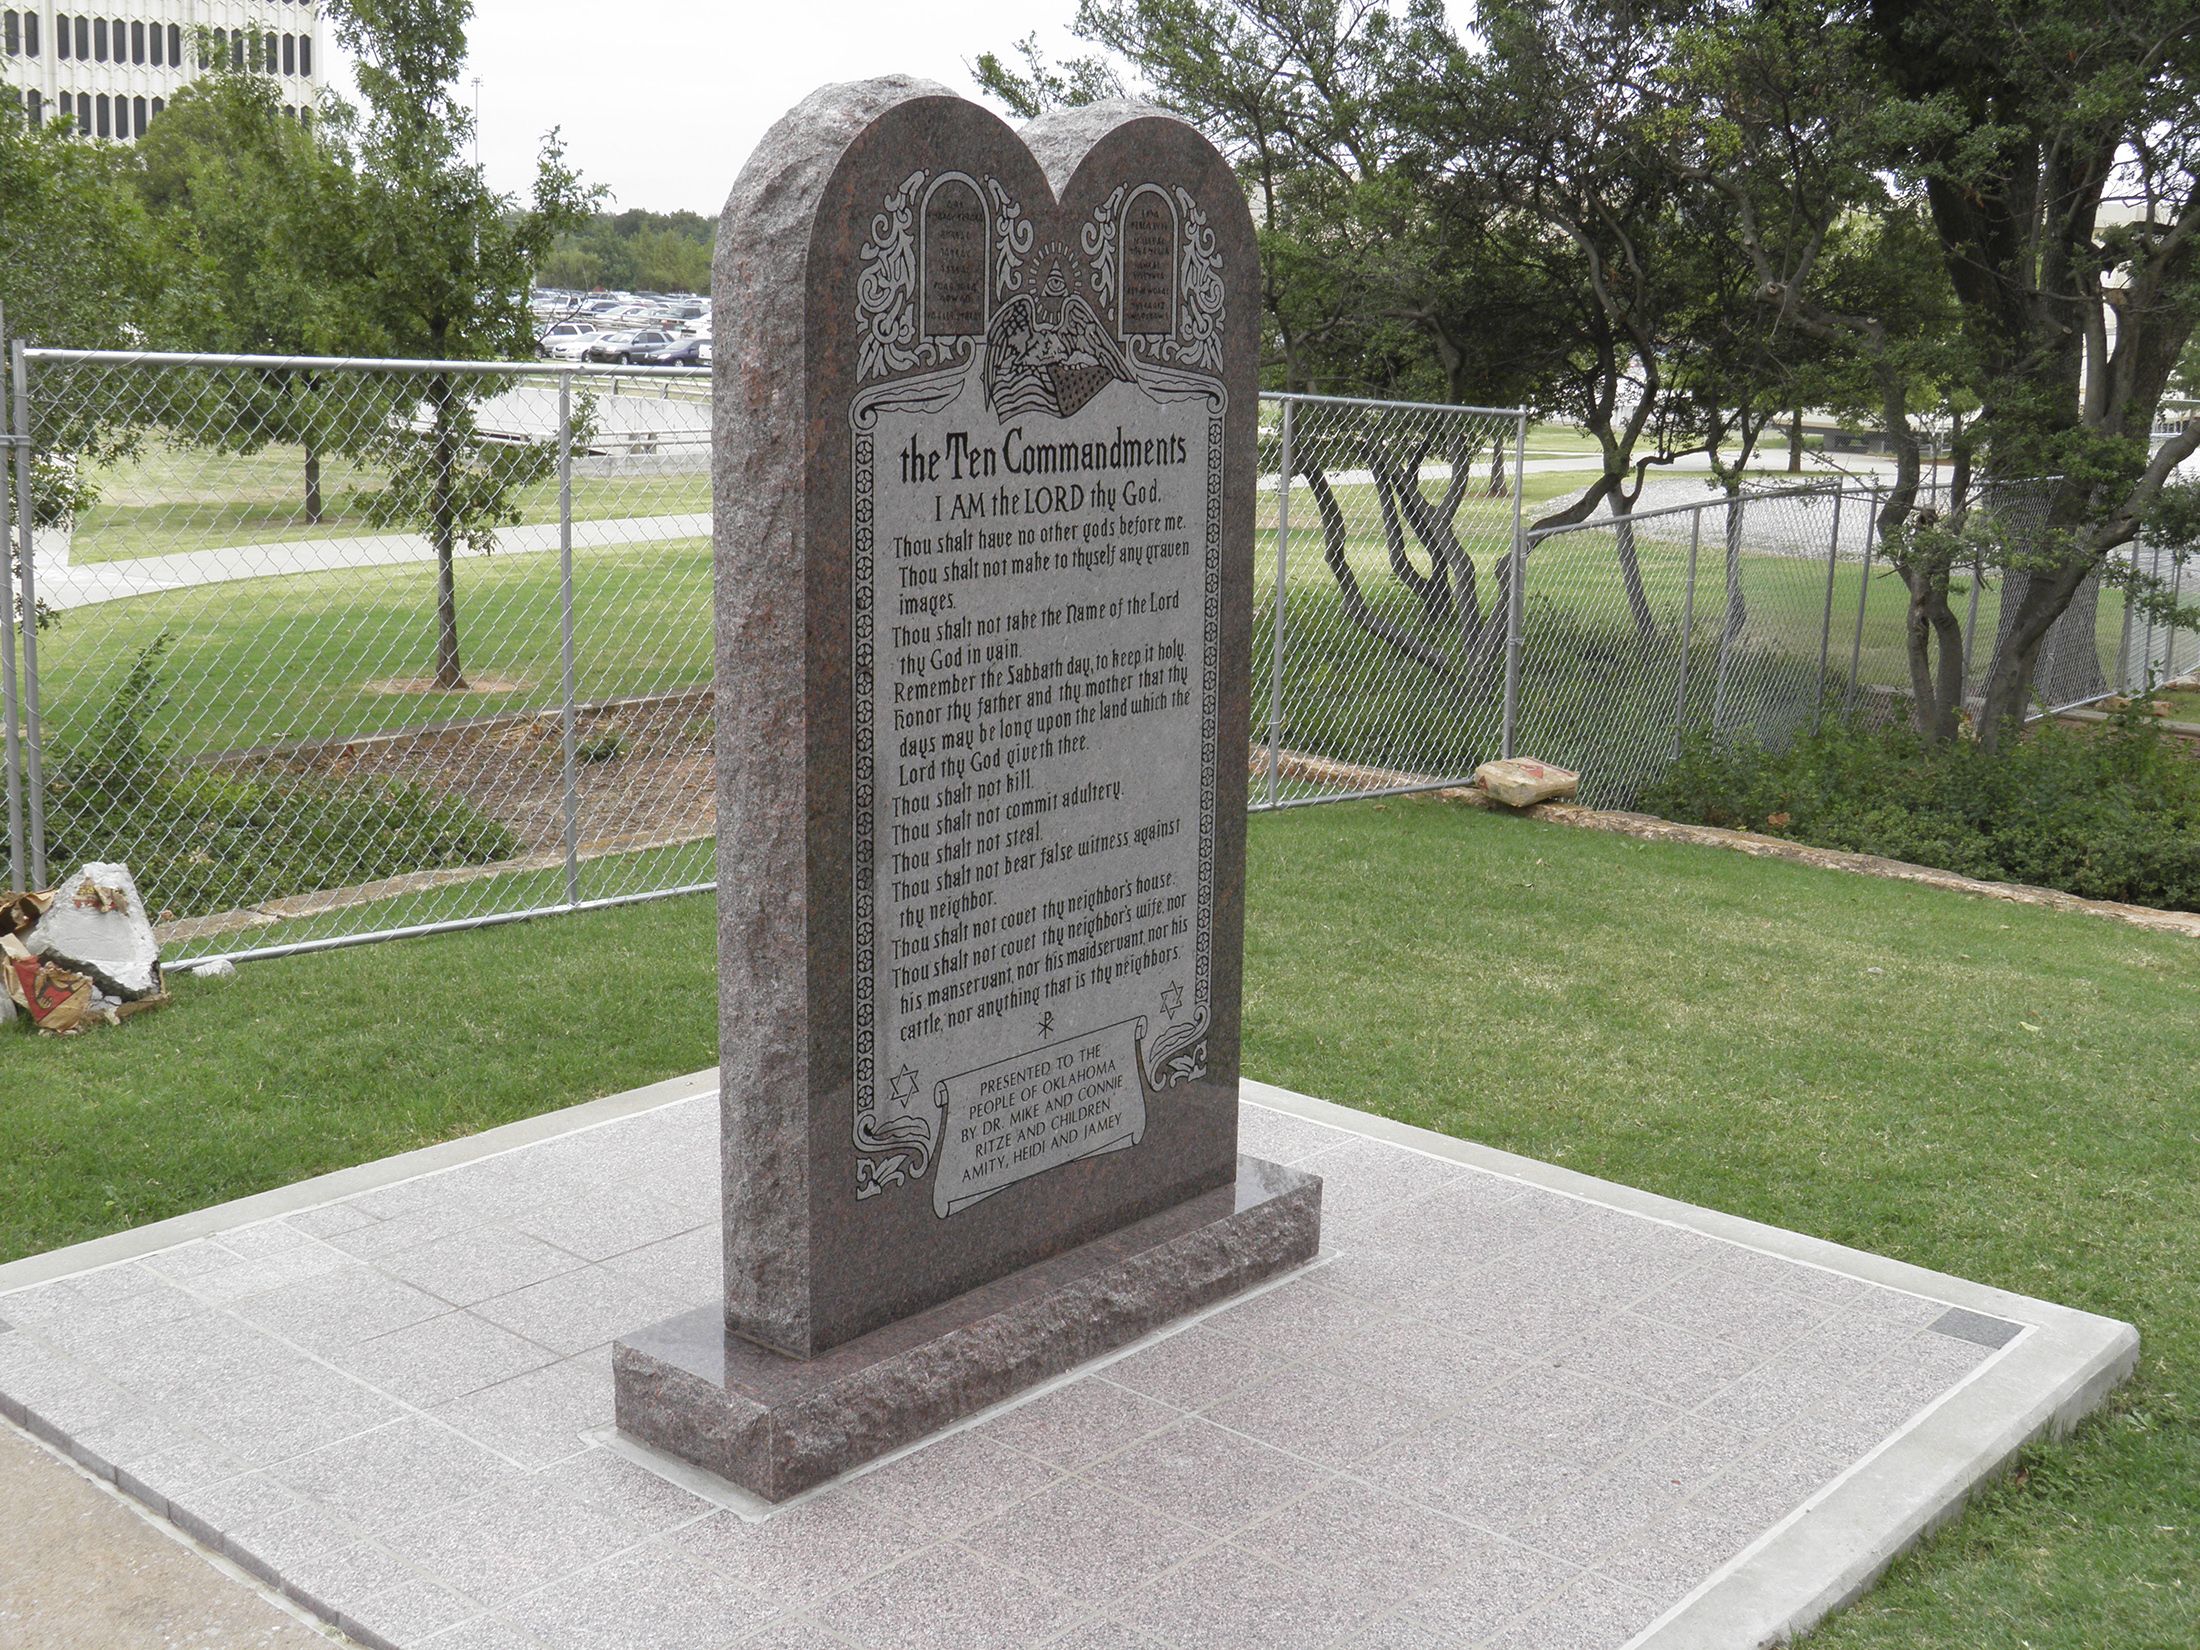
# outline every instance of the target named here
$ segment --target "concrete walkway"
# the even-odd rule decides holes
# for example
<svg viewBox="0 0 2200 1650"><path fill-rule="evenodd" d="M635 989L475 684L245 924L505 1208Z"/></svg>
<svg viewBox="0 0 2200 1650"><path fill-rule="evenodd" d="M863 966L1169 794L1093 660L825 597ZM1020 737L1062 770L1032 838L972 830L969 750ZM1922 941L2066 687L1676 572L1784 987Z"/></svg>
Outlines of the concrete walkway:
<svg viewBox="0 0 2200 1650"><path fill-rule="evenodd" d="M206 1553L157 1528L147 1516L11 1426L0 1425L0 1503L7 1538L0 1545L0 1650L329 1650L332 1639L261 1595L248 1581L216 1568Z"/></svg>
<svg viewBox="0 0 2200 1650"><path fill-rule="evenodd" d="M37 568L37 596L50 608L65 610L155 593L244 580L433 562L434 546L421 534L387 534L348 538L272 542L169 555ZM576 551L710 536L712 515L704 512L574 522L572 539ZM479 552L461 547L458 556L538 554L560 549L560 527L553 523L509 528L497 533L492 550Z"/></svg>

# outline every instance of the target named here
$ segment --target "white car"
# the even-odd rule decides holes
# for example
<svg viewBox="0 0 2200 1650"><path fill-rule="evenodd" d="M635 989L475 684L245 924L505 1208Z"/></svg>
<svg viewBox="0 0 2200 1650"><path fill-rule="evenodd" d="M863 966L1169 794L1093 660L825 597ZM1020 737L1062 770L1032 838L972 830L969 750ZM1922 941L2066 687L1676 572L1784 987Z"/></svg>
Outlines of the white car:
<svg viewBox="0 0 2200 1650"><path fill-rule="evenodd" d="M595 327L584 322L562 321L548 327L538 341L538 350L545 358L559 360L579 360L599 335Z"/></svg>

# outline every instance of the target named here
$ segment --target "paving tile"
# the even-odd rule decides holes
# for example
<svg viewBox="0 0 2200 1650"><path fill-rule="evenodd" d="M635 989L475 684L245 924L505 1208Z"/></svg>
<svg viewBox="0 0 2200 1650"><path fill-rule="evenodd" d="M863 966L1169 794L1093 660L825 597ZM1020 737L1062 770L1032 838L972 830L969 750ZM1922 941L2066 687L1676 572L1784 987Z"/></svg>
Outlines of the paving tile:
<svg viewBox="0 0 2200 1650"><path fill-rule="evenodd" d="M218 1445L249 1466L262 1466L305 1453L396 1419L403 1411L393 1401L339 1371L305 1360L223 1373L218 1382L199 1389L194 1400L176 1402Z"/></svg>
<svg viewBox="0 0 2200 1650"><path fill-rule="evenodd" d="M634 1287L632 1282L596 1266L587 1266L481 1303L470 1309L484 1319L562 1355L577 1354L669 1317L685 1308L686 1303Z"/></svg>
<svg viewBox="0 0 2200 1650"><path fill-rule="evenodd" d="M1734 1382L1764 1361L1763 1353L1751 1348L1734 1346L1634 1312L1623 1312L1597 1321L1582 1334L1553 1347L1547 1356L1557 1365L1660 1402L1685 1408L1700 1404L1706 1395Z"/></svg>
<svg viewBox="0 0 2200 1650"><path fill-rule="evenodd" d="M1232 1337L1202 1323L1180 1331L1135 1354L1105 1366L1107 1380L1161 1402L1194 1410L1258 1383L1289 1366L1265 1349Z"/></svg>
<svg viewBox="0 0 2200 1650"><path fill-rule="evenodd" d="M211 1450L212 1443L204 1434L158 1409L135 1409L117 1419L72 1431L72 1445L113 1469L127 1469L164 1456L190 1450Z"/></svg>
<svg viewBox="0 0 2200 1650"><path fill-rule="evenodd" d="M610 1449L595 1445L546 1467L538 1474L543 1483L570 1498L616 1516L638 1530L655 1536L712 1515L714 1506Z"/></svg>
<svg viewBox="0 0 2200 1650"><path fill-rule="evenodd" d="M455 1590L417 1579L344 1612L341 1619L344 1630L358 1636L362 1629L392 1644L412 1644L435 1632L462 1623L480 1614L480 1604Z"/></svg>
<svg viewBox="0 0 2200 1650"><path fill-rule="evenodd" d="M287 1220L275 1219L223 1230L220 1236L221 1245L247 1261L264 1259L304 1247L317 1247L311 1235Z"/></svg>
<svg viewBox="0 0 2200 1650"><path fill-rule="evenodd" d="M1619 1650L1663 1611L1656 1602L1598 1576L1584 1576L1493 1641L1493 1650Z"/></svg>
<svg viewBox="0 0 2200 1650"><path fill-rule="evenodd" d="M829 1619L858 1626L866 1641L894 1646L896 1650L964 1650L973 1645L999 1646L1001 1650L1042 1644L1086 1615L1085 1607L1068 1595L1000 1565L967 1548L952 1545L923 1550L833 1598L823 1612Z"/></svg>
<svg viewBox="0 0 2200 1650"><path fill-rule="evenodd" d="M392 1254L377 1264L382 1271L454 1305L465 1306L516 1290L577 1268L583 1262L563 1250L506 1227L491 1224Z"/></svg>
<svg viewBox="0 0 2200 1650"><path fill-rule="evenodd" d="M992 1442L1005 1445L1065 1469L1076 1468L1178 1420L1180 1411L1096 1376L1087 1376L1015 1407L986 1423L982 1430Z"/></svg>
<svg viewBox="0 0 2200 1650"><path fill-rule="evenodd" d="M741 1581L661 1544L649 1544L560 1582L509 1607L510 1616L561 1650L722 1650L777 1614L774 1601Z"/></svg>
<svg viewBox="0 0 2200 1650"><path fill-rule="evenodd" d="M1331 1475L1305 1461L1202 1420L1190 1417L1105 1459L1087 1471L1095 1483L1141 1501L1212 1535L1225 1535L1269 1513L1283 1503L1330 1481Z"/></svg>
<svg viewBox="0 0 2200 1650"><path fill-rule="evenodd" d="M1241 1105L1239 1113L1239 1149L1242 1154L1280 1164L1295 1164L1314 1153L1349 1141L1351 1137L1339 1129L1254 1105Z"/></svg>
<svg viewBox="0 0 2200 1650"><path fill-rule="evenodd" d="M1329 1467L1344 1468L1440 1419L1447 1408L1419 1397L1373 1388L1311 1365L1300 1365L1268 1382L1213 1405L1203 1413L1216 1424Z"/></svg>
<svg viewBox="0 0 2200 1650"><path fill-rule="evenodd" d="M1107 1606L1199 1545L1200 1537L1193 1528L1149 1506L1129 1500L1087 1479L1071 1479L976 1528L964 1542L984 1556L1094 1604Z"/></svg>
<svg viewBox="0 0 2200 1650"><path fill-rule="evenodd" d="M181 1526L208 1545L219 1547L224 1532L241 1532L301 1504L300 1496L262 1470L195 1487L171 1498L171 1512Z"/></svg>
<svg viewBox="0 0 2200 1650"><path fill-rule="evenodd" d="M1413 1590L1487 1550L1491 1534L1360 1481L1339 1478L1232 1536L1233 1545L1308 1576L1332 1576L1358 1586Z"/></svg>
<svg viewBox="0 0 2200 1650"><path fill-rule="evenodd" d="M1349 1138L1303 1158L1294 1166L1323 1177L1323 1217L1348 1221L1361 1214L1377 1214L1474 1173L1460 1165L1410 1149L1381 1142Z"/></svg>
<svg viewBox="0 0 2200 1650"><path fill-rule="evenodd" d="M513 1217L513 1227L588 1261L601 1261L695 1229L715 1213L623 1186L614 1190L599 1186L594 1197L548 1201Z"/></svg>
<svg viewBox="0 0 2200 1650"><path fill-rule="evenodd" d="M1721 1245L1711 1263L1714 1270L1724 1276L1759 1284L1814 1302L1835 1307L1847 1307L1862 1301L1873 1287L1859 1278L1738 1245Z"/></svg>
<svg viewBox="0 0 2200 1650"><path fill-rule="evenodd" d="M1442 1314L1449 1285L1462 1271L1454 1260L1409 1245L1387 1246L1370 1241L1366 1233L1334 1238L1325 1230L1320 1273L1325 1288L1354 1297L1381 1311L1414 1316Z"/></svg>
<svg viewBox="0 0 2200 1650"><path fill-rule="evenodd" d="M315 1279L344 1271L350 1261L342 1252L317 1244L308 1244L201 1272L181 1281L194 1295L209 1305L234 1306Z"/></svg>
<svg viewBox="0 0 2200 1650"><path fill-rule="evenodd" d="M376 1217L352 1203L338 1202L294 1213L286 1217L288 1224L298 1231L318 1238L327 1238L377 1223Z"/></svg>
<svg viewBox="0 0 2200 1650"><path fill-rule="evenodd" d="M372 1540L322 1548L284 1558L282 1565L282 1590L328 1620L354 1611L377 1597L418 1580L408 1565L386 1545Z"/></svg>
<svg viewBox="0 0 2200 1650"><path fill-rule="evenodd" d="M1159 1650L1159 1642L1133 1626L1113 1617L1093 1617L1046 1641L1047 1650Z"/></svg>
<svg viewBox="0 0 2200 1650"><path fill-rule="evenodd" d="M327 1509L302 1501L240 1530L223 1530L220 1549L244 1567L279 1588L288 1574L304 1574L325 1556L341 1552L358 1542L361 1532Z"/></svg>
<svg viewBox="0 0 2200 1650"><path fill-rule="evenodd" d="M183 1281L237 1264L243 1257L214 1239L199 1239L157 1252L144 1258L143 1265L173 1280Z"/></svg>
<svg viewBox="0 0 2200 1650"><path fill-rule="evenodd" d="M1465 1629L1475 1639L1501 1631L1536 1609L1582 1576L1577 1566L1518 1543L1492 1539L1459 1565L1430 1581L1414 1604L1422 1609L1440 1611L1454 1629Z"/></svg>
<svg viewBox="0 0 2200 1650"><path fill-rule="evenodd" d="M829 1632L815 1622L798 1619L778 1621L750 1636L737 1641L738 1650L849 1650L865 1641L845 1638Z"/></svg>
<svg viewBox="0 0 2200 1650"><path fill-rule="evenodd" d="M410 1416L270 1468L272 1477L300 1495L331 1509L365 1531L401 1532L428 1514L493 1488L517 1486L519 1470L432 1420Z"/></svg>
<svg viewBox="0 0 2200 1650"><path fill-rule="evenodd" d="M1709 1422L1754 1435L1773 1433L1793 1426L1823 1398L1830 1387L1837 1384L1816 1364L1783 1352L1699 1402L1695 1412Z"/></svg>
<svg viewBox="0 0 2200 1650"><path fill-rule="evenodd" d="M1682 1418L1662 1430L1652 1433L1601 1475L1601 1481L1640 1479L1665 1485L1682 1495L1691 1494L1750 1451L1756 1442L1747 1435L1692 1416Z"/></svg>
<svg viewBox="0 0 2200 1650"><path fill-rule="evenodd" d="M1676 1424L1682 1412L1636 1394L1590 1380L1569 1370L1538 1364L1478 1394L1472 1411L1479 1426L1501 1429L1510 1440L1594 1468L1614 1459L1652 1433Z"/></svg>
<svg viewBox="0 0 2200 1650"><path fill-rule="evenodd" d="M1223 1547L1196 1554L1122 1599L1116 1609L1128 1620L1174 1650L1331 1650L1356 1643L1361 1630L1391 1601L1330 1579L1316 1583L1231 1547Z"/></svg>
<svg viewBox="0 0 2200 1650"><path fill-rule="evenodd" d="M1706 1267L1656 1290L1636 1303L1636 1311L1716 1340L1758 1349L1768 1354L1785 1346L1833 1314L1833 1307Z"/></svg>
<svg viewBox="0 0 2200 1650"><path fill-rule="evenodd" d="M1593 1475L1580 1462L1526 1446L1500 1428L1484 1426L1471 1419L1453 1419L1383 1450L1360 1469L1362 1474L1429 1507L1499 1530L1523 1523L1556 1498L1574 1491Z"/></svg>
<svg viewBox="0 0 2200 1650"><path fill-rule="evenodd" d="M718 1224L714 1222L611 1257L602 1262L605 1269L659 1295L690 1302L722 1299L723 1238Z"/></svg>
<svg viewBox="0 0 2200 1650"><path fill-rule="evenodd" d="M1990 1349L1998 1349L2016 1338L2022 1331L2022 1325L2006 1319L1961 1308L1950 1308L1945 1314L1927 1326L1933 1332L1965 1341Z"/></svg>
<svg viewBox="0 0 2200 1650"><path fill-rule="evenodd" d="M1526 1275L1502 1265L1486 1266L1446 1286L1439 1320L1503 1351L1529 1353L1580 1337L1587 1329L1624 1308L1637 1289L1630 1281L1583 1268Z"/></svg>
<svg viewBox="0 0 2200 1650"><path fill-rule="evenodd" d="M1204 1320L1207 1327L1285 1360L1310 1355L1324 1342L1359 1333L1385 1314L1379 1305L1320 1287L1313 1277L1303 1275L1253 1295Z"/></svg>
<svg viewBox="0 0 2200 1650"><path fill-rule="evenodd" d="M1647 1528L1640 1542L1609 1554L1597 1567L1598 1573L1655 1602L1661 1610L1672 1605L1761 1533L1763 1525L1707 1505L1685 1502Z"/></svg>
<svg viewBox="0 0 2200 1650"><path fill-rule="evenodd" d="M373 1267L355 1263L340 1263L320 1274L255 1295L236 1304L237 1313L290 1343L323 1354L382 1335L449 1311L447 1303L389 1277Z"/></svg>
<svg viewBox="0 0 2200 1650"><path fill-rule="evenodd" d="M559 1494L548 1486L525 1478L429 1514L412 1526L406 1548L418 1566L449 1587L460 1588L485 1605L498 1605L610 1556L639 1540L642 1532L623 1518Z"/></svg>
<svg viewBox="0 0 2200 1650"><path fill-rule="evenodd" d="M568 1457L585 1446L581 1433L613 1424L616 1398L606 1350L598 1350L550 1363L434 1407L433 1413L452 1427L520 1464L538 1468Z"/></svg>
<svg viewBox="0 0 2200 1650"><path fill-rule="evenodd" d="M1318 1347L1309 1357L1319 1365L1379 1391L1414 1397L1448 1408L1464 1407L1479 1393L1518 1367L1506 1353L1439 1323L1424 1319L1387 1319L1371 1322L1353 1335Z"/></svg>
<svg viewBox="0 0 2200 1650"><path fill-rule="evenodd" d="M127 1479L126 1489L166 1501L243 1474L245 1466L210 1440L180 1445L160 1454L120 1468L117 1482Z"/></svg>
<svg viewBox="0 0 2200 1650"><path fill-rule="evenodd" d="M1583 1205L1576 1201L1499 1176L1470 1172L1398 1209L1393 1230L1399 1240L1425 1252L1442 1255L1456 1264L1481 1265L1565 1227L1580 1217Z"/></svg>
<svg viewBox="0 0 2200 1650"><path fill-rule="evenodd" d="M901 1516L856 1496L830 1494L780 1510L758 1523L723 1512L671 1533L660 1544L703 1564L712 1574L738 1582L783 1609L800 1610L885 1568L931 1541L930 1532L913 1528Z"/></svg>
<svg viewBox="0 0 2200 1650"><path fill-rule="evenodd" d="M553 1352L465 1311L453 1311L331 1353L331 1360L381 1391L418 1408L432 1408L556 1361Z"/></svg>
<svg viewBox="0 0 2200 1650"><path fill-rule="evenodd" d="M853 1480L844 1493L879 1506L912 1526L942 1537L955 1535L1050 1487L1059 1477L1055 1467L993 1439L985 1428L962 1431L934 1442Z"/></svg>
<svg viewBox="0 0 2200 1650"><path fill-rule="evenodd" d="M424 1650L559 1650L551 1643L501 1612L494 1612L433 1634L419 1641Z"/></svg>
<svg viewBox="0 0 2200 1650"><path fill-rule="evenodd" d="M1946 1303L1900 1290L1872 1285L1859 1298L1847 1303L1847 1309L1858 1314L1882 1319L1892 1325L1921 1329L1944 1314L1947 1309Z"/></svg>

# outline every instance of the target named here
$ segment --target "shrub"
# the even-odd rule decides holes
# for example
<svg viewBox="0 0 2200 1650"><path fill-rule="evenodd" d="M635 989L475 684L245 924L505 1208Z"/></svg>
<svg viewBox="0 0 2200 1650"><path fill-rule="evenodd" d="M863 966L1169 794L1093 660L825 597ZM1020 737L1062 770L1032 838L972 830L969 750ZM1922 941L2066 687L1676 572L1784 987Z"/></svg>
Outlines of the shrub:
<svg viewBox="0 0 2200 1650"><path fill-rule="evenodd" d="M1871 853L1984 878L2055 887L2079 895L2173 909L2200 909L2200 767L2137 706L2090 730L2044 725L1994 755L1967 739L1936 749L1903 726L1873 729L1837 715L1778 751L1751 739L1721 746L1701 736L1688 742L1679 760L1642 796L1645 809L1678 820L1751 829L1831 848Z"/></svg>
<svg viewBox="0 0 2200 1650"><path fill-rule="evenodd" d="M89 859L127 862L151 911L198 916L415 871L498 861L522 852L520 837L464 800L410 782L324 778L283 774L245 776L176 765L153 725L165 699L159 672L170 638L165 632L139 652L101 720L77 748L54 753L47 782L47 860L57 875Z"/></svg>

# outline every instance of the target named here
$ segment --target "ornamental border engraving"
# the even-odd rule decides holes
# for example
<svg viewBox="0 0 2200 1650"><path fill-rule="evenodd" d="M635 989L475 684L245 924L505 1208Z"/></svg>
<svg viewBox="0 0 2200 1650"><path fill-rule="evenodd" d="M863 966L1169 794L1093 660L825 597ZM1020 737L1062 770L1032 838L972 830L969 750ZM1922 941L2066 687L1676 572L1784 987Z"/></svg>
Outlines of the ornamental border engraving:
<svg viewBox="0 0 2200 1650"><path fill-rule="evenodd" d="M1222 522L1227 396L1220 379L1226 291L1213 229L1188 190L1149 183L1119 185L1077 229L1075 251L1056 241L1035 249L1035 225L997 178L918 169L887 196L873 219L856 291L859 389L848 406L853 448L851 589L854 1063L852 1137L858 1200L921 1181L939 1160L946 1083L903 1066L881 1079L877 1041L877 765L874 697L876 668L874 440L878 417L887 410L941 411L963 393L975 352L993 341L976 336L920 336L925 288L924 209L933 189L951 180L969 184L989 218L993 265L983 308L995 333L1009 296L1029 310L1024 268L1037 256L1079 262L1099 313L1070 297L1087 318L1105 317L1119 341L1115 372L1157 400L1204 402L1208 429L1202 587L1196 934L1189 999L1176 981L1160 990L1154 1014L1137 1018L1138 1079L1152 1095L1205 1076L1212 1007L1212 913L1215 888L1220 695ZM1173 333L1120 336L1122 266L1119 216L1131 200L1151 192L1172 208L1176 270ZM941 1219L977 1198L950 1201L939 1193Z"/></svg>

